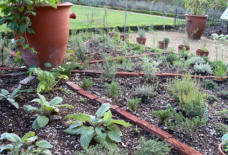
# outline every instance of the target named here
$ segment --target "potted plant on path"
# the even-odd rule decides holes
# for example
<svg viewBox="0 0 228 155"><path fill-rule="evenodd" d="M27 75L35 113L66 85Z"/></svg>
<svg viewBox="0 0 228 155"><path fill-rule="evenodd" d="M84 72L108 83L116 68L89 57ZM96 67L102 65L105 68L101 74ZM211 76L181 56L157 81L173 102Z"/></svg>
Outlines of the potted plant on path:
<svg viewBox="0 0 228 155"><path fill-rule="evenodd" d="M196 40L200 39L204 31L206 23L207 17L208 16L204 15L206 11L210 6L211 8L212 2L213 4L212 0L183 0L183 3L188 13L187 15L186 13L186 29L188 37L192 39L196 39Z"/></svg>
<svg viewBox="0 0 228 155"><path fill-rule="evenodd" d="M1 11L4 15L0 20L0 24L6 23L6 26L11 29L14 35L17 42L18 48L20 50L22 58L25 64L29 66L35 66L45 68L45 64L47 63L51 64L51 67L55 67L62 63L68 40L69 28L69 17L74 18L77 17L73 14L70 15L70 8L72 5L71 3L65 2L60 3L60 0L47 0L43 1L37 0L6 0L0 3L0 7Z"/></svg>
<svg viewBox="0 0 228 155"><path fill-rule="evenodd" d="M162 49L167 49L168 47L169 42L170 42L169 38L164 38L163 41L159 41L159 48Z"/></svg>
<svg viewBox="0 0 228 155"><path fill-rule="evenodd" d="M201 47L201 48L196 50L196 55L199 56L204 57L208 57L209 53L208 49L205 47Z"/></svg>
<svg viewBox="0 0 228 155"><path fill-rule="evenodd" d="M228 153L228 133L224 134L226 135L223 135L222 139L222 143L220 144L219 145L219 149L218 147L219 151L219 155L227 155Z"/></svg>
<svg viewBox="0 0 228 155"><path fill-rule="evenodd" d="M184 50L185 51L189 51L190 49L190 47L186 41L184 39L183 44L178 45L178 50L179 52Z"/></svg>
<svg viewBox="0 0 228 155"><path fill-rule="evenodd" d="M139 29L138 32L139 37L136 38L137 43L143 45L145 45L146 41L145 35L145 31L143 29Z"/></svg>

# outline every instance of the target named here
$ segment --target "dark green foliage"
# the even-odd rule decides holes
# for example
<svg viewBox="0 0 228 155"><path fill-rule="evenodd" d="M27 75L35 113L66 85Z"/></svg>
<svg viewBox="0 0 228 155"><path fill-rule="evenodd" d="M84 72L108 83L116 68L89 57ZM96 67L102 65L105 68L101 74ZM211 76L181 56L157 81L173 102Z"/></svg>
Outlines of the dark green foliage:
<svg viewBox="0 0 228 155"><path fill-rule="evenodd" d="M228 91L222 91L220 94L221 97L225 99L228 99Z"/></svg>
<svg viewBox="0 0 228 155"><path fill-rule="evenodd" d="M53 74L54 72L55 77L57 77L61 75L64 75L68 77L70 76L72 71L77 67L77 64L73 62L69 63L65 63L60 66L56 68L52 69Z"/></svg>
<svg viewBox="0 0 228 155"><path fill-rule="evenodd" d="M141 102L141 99L139 98L135 98L133 99L127 100L128 106L132 111L135 111L137 108L137 104Z"/></svg>
<svg viewBox="0 0 228 155"><path fill-rule="evenodd" d="M115 78L116 72L116 65L112 57L111 58L109 57L104 56L103 68L102 75L104 78L109 79L111 80Z"/></svg>
<svg viewBox="0 0 228 155"><path fill-rule="evenodd" d="M201 85L208 90L212 90L217 88L217 84L211 80L204 80Z"/></svg>
<svg viewBox="0 0 228 155"><path fill-rule="evenodd" d="M169 107L165 110L154 111L153 110L152 115L158 117L160 125L161 124L165 124L168 120L168 119L174 115L173 110L171 106L167 106Z"/></svg>
<svg viewBox="0 0 228 155"><path fill-rule="evenodd" d="M85 89L83 90L88 90L89 88L93 86L93 81L92 83L91 79L84 78L83 81L82 86L81 84L81 88Z"/></svg>
<svg viewBox="0 0 228 155"><path fill-rule="evenodd" d="M165 58L168 63L173 64L173 62L180 60L179 59L179 58L175 53L172 53L168 54Z"/></svg>
<svg viewBox="0 0 228 155"><path fill-rule="evenodd" d="M114 98L118 97L122 95L122 93L119 89L119 87L118 83L114 82L110 83L112 84L105 83L105 85L107 88L106 92L108 96L109 97L113 99L116 99Z"/></svg>
<svg viewBox="0 0 228 155"><path fill-rule="evenodd" d="M162 142L155 140L152 139L147 141L144 137L141 137L139 143L139 145L135 148L137 149L135 153L135 155L168 155L171 149L168 146L168 145Z"/></svg>
<svg viewBox="0 0 228 155"><path fill-rule="evenodd" d="M218 101L217 97L213 95L208 95L207 100L209 104L213 104Z"/></svg>
<svg viewBox="0 0 228 155"><path fill-rule="evenodd" d="M228 133L228 125L222 124L223 123L218 123L217 126L216 130L221 136L227 133Z"/></svg>

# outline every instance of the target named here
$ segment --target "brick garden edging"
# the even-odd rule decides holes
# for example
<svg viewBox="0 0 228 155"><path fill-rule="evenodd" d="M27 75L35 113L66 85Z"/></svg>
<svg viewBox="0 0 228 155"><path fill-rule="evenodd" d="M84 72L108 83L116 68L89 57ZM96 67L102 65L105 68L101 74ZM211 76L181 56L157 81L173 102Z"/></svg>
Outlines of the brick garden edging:
<svg viewBox="0 0 228 155"><path fill-rule="evenodd" d="M67 81L66 84L70 87L76 92L81 95L89 99L101 103L99 104L110 103L111 109L113 111L123 117L129 120L143 129L153 134L170 144L173 148L181 153L181 155L202 155L201 153L190 147L184 144L177 140L171 135L168 133L144 120L141 120L137 117L124 110L118 106L117 105L113 105L108 101L104 99L92 94L87 91L85 91L76 84L70 81Z"/></svg>
<svg viewBox="0 0 228 155"><path fill-rule="evenodd" d="M116 72L116 76L119 77L137 77L144 76L144 73L142 72ZM94 75L101 75L102 73L101 71L89 70L73 70L72 73L76 73L83 74L81 73L88 75L86 74L91 75L91 74ZM183 74L167 73L157 73L153 74L150 74L158 77L182 77L185 75ZM207 79L214 79L217 77L213 76L205 76L195 75L191 75L192 78ZM224 76L224 79L228 79L227 75L225 78Z"/></svg>

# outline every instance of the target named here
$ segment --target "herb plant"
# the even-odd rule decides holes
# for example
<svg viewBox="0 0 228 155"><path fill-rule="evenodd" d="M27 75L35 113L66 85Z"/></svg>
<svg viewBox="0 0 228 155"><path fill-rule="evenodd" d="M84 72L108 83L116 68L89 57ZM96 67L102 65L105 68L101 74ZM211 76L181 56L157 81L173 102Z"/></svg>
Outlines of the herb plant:
<svg viewBox="0 0 228 155"><path fill-rule="evenodd" d="M195 64L194 67L195 72L199 74L205 75L209 75L213 74L213 71L210 65L208 63L206 64Z"/></svg>
<svg viewBox="0 0 228 155"><path fill-rule="evenodd" d="M112 58L104 56L103 68L102 75L104 78L109 79L111 80L115 78L116 72L116 65Z"/></svg>
<svg viewBox="0 0 228 155"><path fill-rule="evenodd" d="M110 105L108 104L102 104L102 105L97 111L95 116L88 115L84 114L71 114L66 116L65 119L71 119L71 125L64 131L67 133L74 135L74 134L79 135L80 135L80 142L81 146L85 149L87 149L92 140L94 140L98 143L106 145L114 143L118 143L121 142L121 133L120 129L118 125L120 125L126 127L132 126L130 124L122 120L116 120L112 119L112 114L110 110Z"/></svg>
<svg viewBox="0 0 228 155"><path fill-rule="evenodd" d="M0 147L0 153L4 153L15 155L32 155L30 154L37 155L51 155L51 151L49 149L53 148L52 147L52 146L48 141L44 140L37 141L39 137L35 136L35 132L31 132L31 131L27 133L21 138L17 135L13 133L5 133L1 134L0 139L1 140L7 140L8 142L8 144L2 145Z"/></svg>
<svg viewBox="0 0 228 155"><path fill-rule="evenodd" d="M36 102L42 105L40 106L42 107L38 108L30 105L25 105L24 108L26 111L31 112L36 112L40 113L34 121L32 126L33 126L34 129L37 129L45 127L48 124L49 120L49 116L54 113L58 113L60 109L59 108L65 107L69 108L73 108L73 106L66 104L61 104L63 100L61 97L56 97L49 102L47 101L43 95L39 94L38 93L39 99L37 98L33 100L32 101L32 102Z"/></svg>
<svg viewBox="0 0 228 155"><path fill-rule="evenodd" d="M122 93L119 89L119 87L118 83L117 83L113 81L112 82L111 84L105 83L105 85L107 88L106 92L108 96L109 97L113 99L116 99L114 98L118 97L122 95Z"/></svg>
<svg viewBox="0 0 228 155"><path fill-rule="evenodd" d="M21 87L21 85L20 85L10 94L8 90L2 89L1 88L0 97L0 101L5 99L6 100L13 106L18 109L19 107L18 103L16 102L14 98L16 98L19 91L20 91Z"/></svg>
<svg viewBox="0 0 228 155"><path fill-rule="evenodd" d="M158 140L154 140L152 139L147 141L145 138L146 137L141 137L139 143L139 145L135 148L137 149L135 153L135 155L168 155L171 149L168 146L168 145L162 142L156 141Z"/></svg>
<svg viewBox="0 0 228 155"><path fill-rule="evenodd" d="M81 88L85 89L83 90L87 90L94 85L93 84L93 83L90 79L84 78L83 81Z"/></svg>
<svg viewBox="0 0 228 155"><path fill-rule="evenodd" d="M137 104L141 102L141 99L139 98L135 98L133 99L127 100L128 107L133 111L135 111L137 108Z"/></svg>
<svg viewBox="0 0 228 155"><path fill-rule="evenodd" d="M147 99L154 96L155 94L154 87L151 85L141 85L143 86L136 87L136 88L133 94L138 97L141 98L142 102L144 103L146 99Z"/></svg>

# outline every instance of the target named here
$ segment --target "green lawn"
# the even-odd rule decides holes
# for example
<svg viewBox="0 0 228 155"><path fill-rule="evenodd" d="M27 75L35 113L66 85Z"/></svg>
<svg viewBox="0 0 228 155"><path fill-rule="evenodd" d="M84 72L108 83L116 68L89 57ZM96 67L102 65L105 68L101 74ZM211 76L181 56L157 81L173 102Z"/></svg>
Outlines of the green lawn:
<svg viewBox="0 0 228 155"><path fill-rule="evenodd" d="M91 28L97 27L96 28L104 27L104 16L106 11L107 16L105 27L107 27L124 26L125 22L125 12L124 12L116 10L107 9L105 12L105 9L101 8L96 8L84 6L75 6L71 8L71 12L73 12L77 14L77 19L75 20L71 20L70 25L70 29L74 29ZM129 12L127 14L127 21L126 25L129 26L137 26L148 25L146 26L155 25L173 25L174 22L172 18L168 18L159 16L152 16L144 14L141 14Z"/></svg>
<svg viewBox="0 0 228 155"><path fill-rule="evenodd" d="M70 29L75 29L94 28L109 27L124 26L125 20L125 12L121 11L108 9L88 7L86 6L74 6L71 8L71 12L73 12L77 14L77 19L75 20L71 19L70 22ZM129 26L140 26L144 25L148 26L155 25L173 25L173 19L159 16L152 16L144 14L141 14L129 12L127 14L127 21L126 25ZM104 26L104 17L106 11L107 17L106 23ZM1 26L0 27L0 31L4 31L5 29L5 25Z"/></svg>

